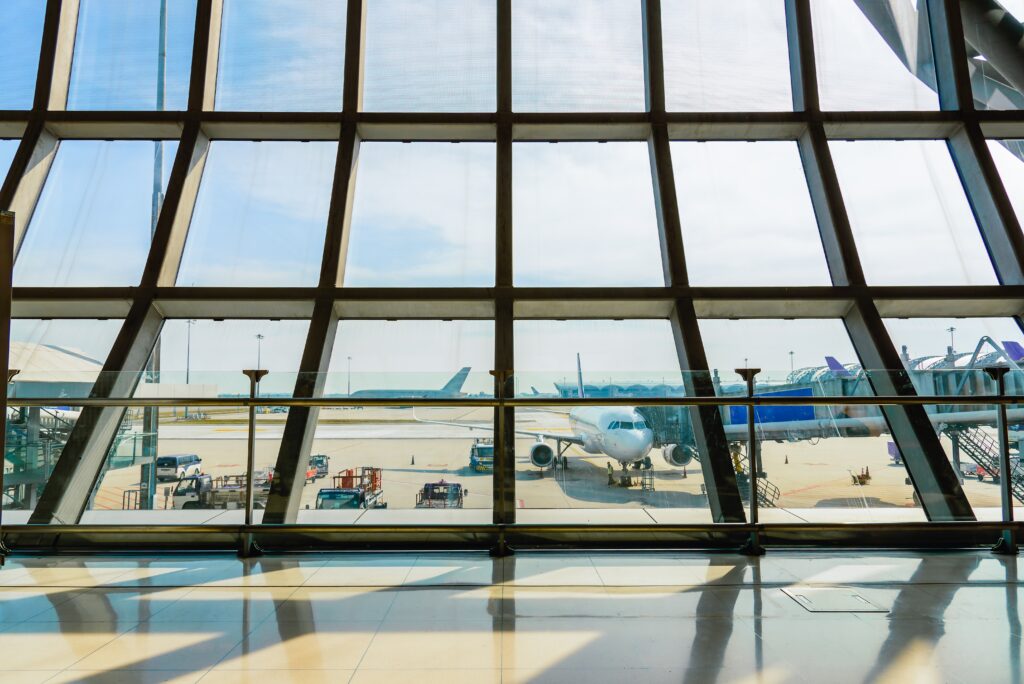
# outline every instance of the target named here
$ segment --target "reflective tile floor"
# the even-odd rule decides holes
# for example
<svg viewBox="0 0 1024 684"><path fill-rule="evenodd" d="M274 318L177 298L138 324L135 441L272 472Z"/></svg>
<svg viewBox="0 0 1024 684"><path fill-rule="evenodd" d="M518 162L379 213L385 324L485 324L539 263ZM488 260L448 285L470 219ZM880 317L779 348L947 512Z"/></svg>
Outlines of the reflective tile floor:
<svg viewBox="0 0 1024 684"><path fill-rule="evenodd" d="M1021 560L977 552L916 553L772 551L762 559L707 553L526 553L494 562L485 555L411 554L277 556L243 562L227 556L12 557L0 572L0 682L416 682L582 682L586 684L648 682L1022 682Z"/></svg>

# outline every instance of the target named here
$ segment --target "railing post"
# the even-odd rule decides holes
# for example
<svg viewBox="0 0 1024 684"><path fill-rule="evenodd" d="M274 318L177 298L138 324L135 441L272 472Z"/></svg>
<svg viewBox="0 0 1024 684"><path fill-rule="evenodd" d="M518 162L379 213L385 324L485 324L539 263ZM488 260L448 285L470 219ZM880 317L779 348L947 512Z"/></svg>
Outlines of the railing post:
<svg viewBox="0 0 1024 684"><path fill-rule="evenodd" d="M758 454L758 448L755 430L755 408L752 404L747 407L747 432L749 471L750 507L749 523L755 526L747 542L739 551L746 555L757 556L764 555L765 551L759 540L759 533L756 527L759 523L758 516L758 476L760 468ZM753 398L755 389L755 377L761 370L757 368L742 368L734 370L746 381L747 398Z"/></svg>
<svg viewBox="0 0 1024 684"><path fill-rule="evenodd" d="M267 370L252 369L241 371L250 381L248 416L248 438L247 461L245 488L245 530L242 535L242 541L239 554L242 558L260 554L260 550L253 542L251 530L253 523L255 452L255 433L256 407L252 402L257 396L258 385L261 379L268 374Z"/></svg>
<svg viewBox="0 0 1024 684"><path fill-rule="evenodd" d="M503 525L514 519L509 513L508 506L513 504L508 495L509 477L514 478L514 466L509 468L509 461L512 457L507 438L506 405L509 383L513 375L513 370L493 370L489 372L495 379L495 398L498 404L494 429L494 462L492 486L494 490L493 503L499 509L494 511L495 520L500 522L498 536L495 544L491 549L490 554L495 557L511 555L512 551L507 545Z"/></svg>
<svg viewBox="0 0 1024 684"><path fill-rule="evenodd" d="M1015 538L1013 526L1013 501L1012 480L1013 472L1011 467L1009 451L1009 441L1006 404L1001 402L1005 397L1005 376L1009 370L1007 366L985 367L986 372L997 384L997 398L1001 401L997 405L997 428L1000 459L1000 481L1002 512L1003 522L1007 523L999 541L993 549L995 553L1003 555L1017 555L1019 551Z"/></svg>

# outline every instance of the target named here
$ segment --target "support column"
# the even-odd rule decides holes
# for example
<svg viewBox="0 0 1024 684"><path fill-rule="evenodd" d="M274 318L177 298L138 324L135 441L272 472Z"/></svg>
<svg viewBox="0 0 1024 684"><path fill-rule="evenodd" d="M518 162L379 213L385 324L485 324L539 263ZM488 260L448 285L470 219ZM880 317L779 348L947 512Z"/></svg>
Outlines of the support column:
<svg viewBox="0 0 1024 684"><path fill-rule="evenodd" d="M662 46L661 0L644 0L645 90L652 121L652 130L648 143L665 283L671 286L686 286L688 279L667 126L664 122L665 108L664 73ZM745 522L746 518L731 461L720 408L703 406L686 408L703 472L710 510L714 522ZM677 298L674 303L670 321L687 396L715 396L714 389L692 299Z"/></svg>
<svg viewBox="0 0 1024 684"><path fill-rule="evenodd" d="M496 71L497 94L495 240L495 284L500 291L512 288L514 281L513 244L513 157L511 27L512 17L512 0L497 0ZM492 522L499 525L510 525L516 523L515 434L515 408L499 407L493 411L495 457L492 486ZM511 397L514 393L514 368L514 301L500 296L495 302L494 341L495 397ZM507 552L502 539L494 552L501 555Z"/></svg>

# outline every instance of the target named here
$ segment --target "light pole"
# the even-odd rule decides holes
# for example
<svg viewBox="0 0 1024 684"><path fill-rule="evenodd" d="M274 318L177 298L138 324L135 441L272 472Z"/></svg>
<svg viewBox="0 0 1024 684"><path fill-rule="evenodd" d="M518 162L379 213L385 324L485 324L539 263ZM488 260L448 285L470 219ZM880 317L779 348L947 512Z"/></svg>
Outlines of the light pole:
<svg viewBox="0 0 1024 684"><path fill-rule="evenodd" d="M950 334L950 349L953 353L955 350L954 334L957 328L954 327L950 327L945 330Z"/></svg>
<svg viewBox="0 0 1024 684"><path fill-rule="evenodd" d="M346 397L351 396L351 365L352 357L348 355L347 360L347 388Z"/></svg>
<svg viewBox="0 0 1024 684"><path fill-rule="evenodd" d="M794 361L794 351L790 350L789 353L791 368L791 373L795 370Z"/></svg>
<svg viewBox="0 0 1024 684"><path fill-rule="evenodd" d="M261 369L261 346L262 340L266 337L262 334L258 333L255 336L257 343L257 362L256 369L259 370Z"/></svg>

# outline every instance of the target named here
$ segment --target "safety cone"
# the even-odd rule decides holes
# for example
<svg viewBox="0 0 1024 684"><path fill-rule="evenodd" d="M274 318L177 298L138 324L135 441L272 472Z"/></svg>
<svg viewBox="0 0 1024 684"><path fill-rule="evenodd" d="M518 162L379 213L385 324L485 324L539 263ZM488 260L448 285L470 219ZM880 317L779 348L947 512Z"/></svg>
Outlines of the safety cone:
<svg viewBox="0 0 1024 684"><path fill-rule="evenodd" d="M784 464L788 464L788 453L785 457L785 459Z"/></svg>
<svg viewBox="0 0 1024 684"><path fill-rule="evenodd" d="M413 454L411 457L411 461L410 465L415 465L415 457Z"/></svg>
<svg viewBox="0 0 1024 684"><path fill-rule="evenodd" d="M682 475L682 478L685 479L688 477L687 472L685 467L684 467Z"/></svg>

